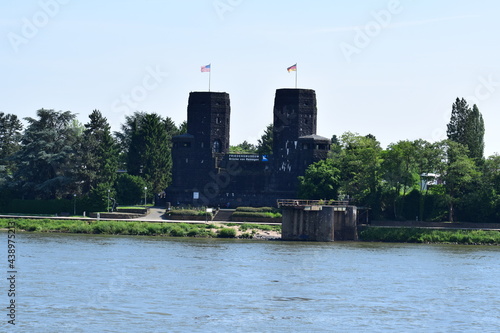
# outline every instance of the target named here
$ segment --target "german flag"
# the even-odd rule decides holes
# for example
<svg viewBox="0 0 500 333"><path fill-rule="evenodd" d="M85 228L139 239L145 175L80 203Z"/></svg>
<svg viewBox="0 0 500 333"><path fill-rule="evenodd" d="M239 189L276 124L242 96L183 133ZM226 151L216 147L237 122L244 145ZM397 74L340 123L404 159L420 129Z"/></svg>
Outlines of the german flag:
<svg viewBox="0 0 500 333"><path fill-rule="evenodd" d="M288 72L297 71L297 64L294 65L289 67L287 69Z"/></svg>

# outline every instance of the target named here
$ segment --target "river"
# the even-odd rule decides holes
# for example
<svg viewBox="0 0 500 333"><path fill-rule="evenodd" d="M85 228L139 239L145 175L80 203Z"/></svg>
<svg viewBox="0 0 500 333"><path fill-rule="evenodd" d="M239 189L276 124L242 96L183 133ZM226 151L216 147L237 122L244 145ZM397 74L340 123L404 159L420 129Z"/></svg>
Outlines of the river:
<svg viewBox="0 0 500 333"><path fill-rule="evenodd" d="M500 332L500 251L500 247L336 242L332 243L306 243L271 241L250 241L210 239L123 237L53 234L17 234L16 323L14 327L7 323L7 283L2 283L2 331L34 332L324 332ZM7 233L1 233L4 255L7 263ZM8 270L6 263L3 267L6 275Z"/></svg>

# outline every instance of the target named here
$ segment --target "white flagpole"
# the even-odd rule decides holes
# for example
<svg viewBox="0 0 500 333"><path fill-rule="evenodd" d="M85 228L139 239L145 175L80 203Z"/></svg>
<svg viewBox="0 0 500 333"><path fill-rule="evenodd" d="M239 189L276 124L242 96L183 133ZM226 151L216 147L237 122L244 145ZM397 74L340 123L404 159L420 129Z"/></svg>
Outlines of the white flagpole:
<svg viewBox="0 0 500 333"><path fill-rule="evenodd" d="M211 90L211 65L210 63L209 78L209 93Z"/></svg>
<svg viewBox="0 0 500 333"><path fill-rule="evenodd" d="M297 81L298 71L298 67L296 63L295 67L296 65L296 71L295 69L296 74L295 81L295 87L297 90Z"/></svg>

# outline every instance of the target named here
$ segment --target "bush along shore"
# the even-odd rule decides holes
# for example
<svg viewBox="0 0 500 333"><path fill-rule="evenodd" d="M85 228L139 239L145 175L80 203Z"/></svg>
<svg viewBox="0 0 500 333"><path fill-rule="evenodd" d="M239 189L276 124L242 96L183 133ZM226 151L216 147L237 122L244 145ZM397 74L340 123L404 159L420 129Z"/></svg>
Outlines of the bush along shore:
<svg viewBox="0 0 500 333"><path fill-rule="evenodd" d="M279 234L281 230L281 226L272 226L256 224L217 224L211 223L207 224L175 223L126 222L118 221L89 221L67 220L41 219L0 219L0 228L8 228L10 221L15 222L17 230L29 232L55 233L93 234L116 235L137 235L148 236L181 237L224 238L247 238L274 239L279 238Z"/></svg>
<svg viewBox="0 0 500 333"><path fill-rule="evenodd" d="M244 222L248 221L267 222L281 223L282 215L278 209L270 207L260 207L256 208L252 207L238 207L231 217L231 221L237 221Z"/></svg>
<svg viewBox="0 0 500 333"><path fill-rule="evenodd" d="M359 240L370 242L386 242L409 243L434 243L455 244L478 245L500 245L500 231L490 230L465 230L461 229L453 230L443 230L416 228L395 228L370 227L359 230Z"/></svg>

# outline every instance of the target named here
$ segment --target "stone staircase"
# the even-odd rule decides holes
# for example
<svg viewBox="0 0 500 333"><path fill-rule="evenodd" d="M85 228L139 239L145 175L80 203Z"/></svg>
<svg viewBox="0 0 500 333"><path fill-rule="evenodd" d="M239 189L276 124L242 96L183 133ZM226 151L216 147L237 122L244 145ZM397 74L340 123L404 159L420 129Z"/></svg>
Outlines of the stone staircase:
<svg viewBox="0 0 500 333"><path fill-rule="evenodd" d="M231 216L235 211L235 209L220 209L213 219L213 221L220 222L227 222L231 221Z"/></svg>

